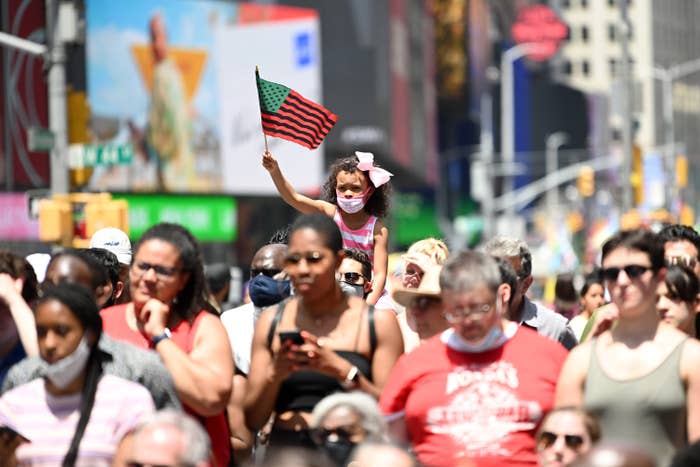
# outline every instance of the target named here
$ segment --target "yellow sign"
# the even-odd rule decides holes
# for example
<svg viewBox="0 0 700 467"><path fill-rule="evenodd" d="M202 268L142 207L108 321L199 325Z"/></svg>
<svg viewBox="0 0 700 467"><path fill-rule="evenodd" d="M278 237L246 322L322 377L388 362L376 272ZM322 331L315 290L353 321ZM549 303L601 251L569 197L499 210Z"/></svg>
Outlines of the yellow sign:
<svg viewBox="0 0 700 467"><path fill-rule="evenodd" d="M168 56L175 64L181 73L187 99L189 103L196 93L206 62L208 54L206 50L174 47L168 47ZM150 45L140 44L132 44L131 50L140 73L147 90L150 92L152 87L154 63L153 58L153 53Z"/></svg>

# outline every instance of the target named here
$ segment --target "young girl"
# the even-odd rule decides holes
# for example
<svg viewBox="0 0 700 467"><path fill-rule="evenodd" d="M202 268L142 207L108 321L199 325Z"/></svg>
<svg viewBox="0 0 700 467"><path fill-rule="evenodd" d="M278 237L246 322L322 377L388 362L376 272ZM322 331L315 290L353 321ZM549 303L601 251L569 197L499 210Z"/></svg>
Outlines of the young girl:
<svg viewBox="0 0 700 467"><path fill-rule="evenodd" d="M298 193L284 177L276 160L270 152L264 152L262 164L270 175L283 200L302 213L322 212L334 219L342 234L344 248L358 248L367 253L373 264L373 288L367 298L367 303L374 304L384 291L388 264L388 229L381 220L388 212L390 188L388 182L392 174L374 165L372 153L355 152L356 156L339 159L330 168L328 178L323 187L322 194L324 200L314 200Z"/></svg>

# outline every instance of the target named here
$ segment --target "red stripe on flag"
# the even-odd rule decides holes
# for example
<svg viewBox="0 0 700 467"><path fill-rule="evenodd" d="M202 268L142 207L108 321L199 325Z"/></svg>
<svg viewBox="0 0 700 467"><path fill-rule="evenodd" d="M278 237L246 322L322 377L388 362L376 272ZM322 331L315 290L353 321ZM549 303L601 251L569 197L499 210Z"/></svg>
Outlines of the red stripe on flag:
<svg viewBox="0 0 700 467"><path fill-rule="evenodd" d="M278 130L273 128L269 128L263 124L264 133L270 136L277 137L288 140L295 143L306 147L310 149L314 149L318 147L318 145L314 145L309 143L306 139L299 139L296 135L283 131Z"/></svg>
<svg viewBox="0 0 700 467"><path fill-rule="evenodd" d="M272 126L277 126L287 128L289 131L305 135L312 143L319 144L324 137L318 133L316 128L311 128L306 125L299 124L295 120L267 112L263 112L262 117L263 123Z"/></svg>
<svg viewBox="0 0 700 467"><path fill-rule="evenodd" d="M330 131L333 125L333 122L328 122L324 115L314 109L309 107L300 101L296 100L293 98L288 97L283 103L278 110L278 112L285 111L297 114L298 117L304 120L311 120L320 128Z"/></svg>
<svg viewBox="0 0 700 467"><path fill-rule="evenodd" d="M310 119L305 115L295 111L289 112L280 108L276 114L280 118L293 120L295 124L306 127L309 130L313 132L316 137L323 138L330 130L330 128L322 127L314 120Z"/></svg>
<svg viewBox="0 0 700 467"><path fill-rule="evenodd" d="M337 120L337 116L321 105L305 98L305 97L293 90L292 89L288 96L296 97L307 105L313 108L325 116L330 125L333 126Z"/></svg>

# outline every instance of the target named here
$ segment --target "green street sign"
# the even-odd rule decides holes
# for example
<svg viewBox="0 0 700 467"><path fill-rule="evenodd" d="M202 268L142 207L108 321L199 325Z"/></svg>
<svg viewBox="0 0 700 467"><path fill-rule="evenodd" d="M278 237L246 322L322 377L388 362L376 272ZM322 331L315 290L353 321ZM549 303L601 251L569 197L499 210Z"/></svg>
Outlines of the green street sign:
<svg viewBox="0 0 700 467"><path fill-rule="evenodd" d="M138 239L148 228L160 222L171 222L183 225L201 242L231 242L237 239L237 204L235 199L229 196L201 195L130 194L127 195L114 195L114 199L125 199L128 203L129 227L131 239Z"/></svg>
<svg viewBox="0 0 700 467"><path fill-rule="evenodd" d="M133 160L134 150L132 144L129 143L120 145L112 144L102 145L80 144L73 144L68 147L68 164L70 168L78 168L107 165L129 165Z"/></svg>
<svg viewBox="0 0 700 467"><path fill-rule="evenodd" d="M48 152L53 149L55 142L55 137L53 132L48 129L39 127L31 127L27 129L27 146L29 151L36 152Z"/></svg>

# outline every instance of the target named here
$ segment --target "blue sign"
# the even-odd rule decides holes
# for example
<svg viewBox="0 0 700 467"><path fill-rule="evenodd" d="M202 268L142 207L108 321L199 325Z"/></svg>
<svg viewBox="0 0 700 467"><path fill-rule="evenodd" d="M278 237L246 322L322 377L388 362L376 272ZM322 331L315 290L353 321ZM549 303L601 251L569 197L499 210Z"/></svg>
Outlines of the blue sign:
<svg viewBox="0 0 700 467"><path fill-rule="evenodd" d="M305 67L311 64L313 60L311 46L312 48L311 34L307 31L296 34L295 41L295 54L297 66L301 68Z"/></svg>

